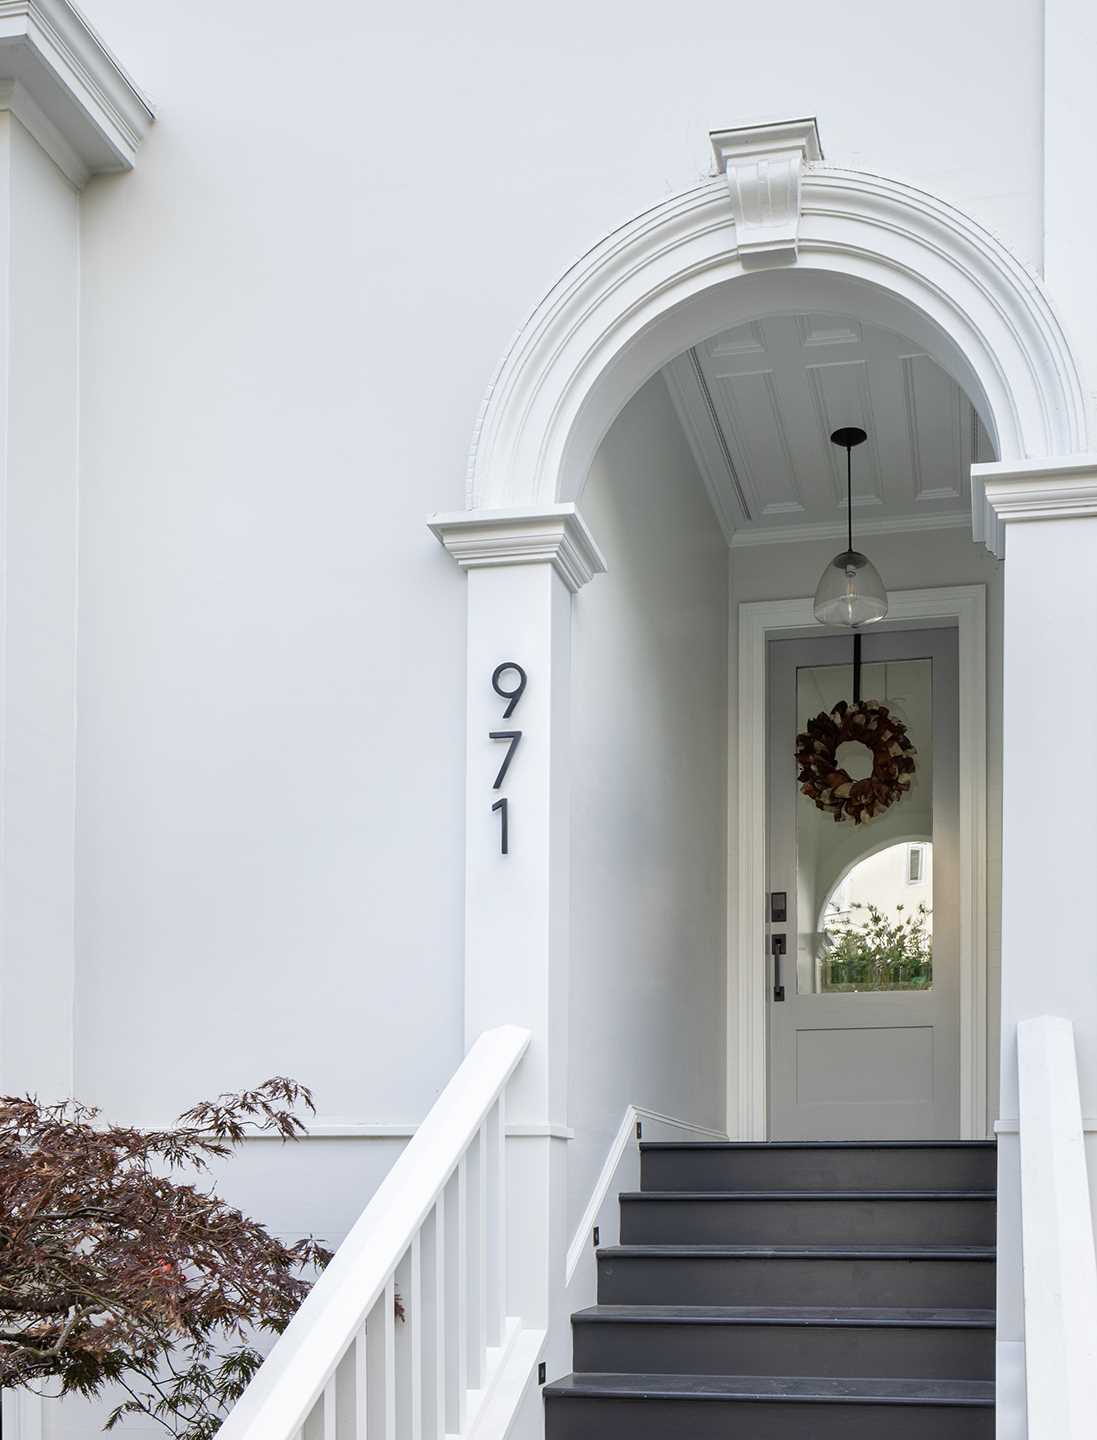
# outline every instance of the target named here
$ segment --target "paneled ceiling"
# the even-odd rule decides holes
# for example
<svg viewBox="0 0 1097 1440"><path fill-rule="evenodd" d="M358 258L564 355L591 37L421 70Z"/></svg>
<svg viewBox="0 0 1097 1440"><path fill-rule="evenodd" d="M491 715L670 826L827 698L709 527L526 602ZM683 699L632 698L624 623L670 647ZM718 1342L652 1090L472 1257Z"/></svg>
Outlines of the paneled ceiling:
<svg viewBox="0 0 1097 1440"><path fill-rule="evenodd" d="M994 458L992 447L965 392L926 354L901 335L842 316L807 314L764 319L717 335L674 359L663 373L722 527L733 545L845 535L846 522L845 452L828 442L830 433L843 425L866 429L869 441L853 452L854 534L970 524L970 463Z"/></svg>

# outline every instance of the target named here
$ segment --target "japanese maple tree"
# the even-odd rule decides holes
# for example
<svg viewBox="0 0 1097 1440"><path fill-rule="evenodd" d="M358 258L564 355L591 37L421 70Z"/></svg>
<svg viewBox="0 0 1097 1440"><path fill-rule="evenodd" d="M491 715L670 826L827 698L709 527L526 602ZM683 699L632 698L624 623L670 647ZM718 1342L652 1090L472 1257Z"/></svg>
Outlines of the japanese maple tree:
<svg viewBox="0 0 1097 1440"><path fill-rule="evenodd" d="M130 1413L155 1418L172 1436L209 1440L262 1361L255 1342L262 1332L281 1333L309 1289L311 1277L331 1256L311 1237L287 1245L214 1193L205 1176L211 1161L228 1156L251 1129L293 1139L305 1131L295 1109L314 1109L309 1090L292 1080L276 1076L253 1090L198 1104L168 1130L150 1131L99 1123L97 1111L74 1102L46 1106L31 1098L0 1097L0 1387L28 1386L51 1393L93 1396L117 1384L125 1394L106 1420L108 1430Z"/></svg>

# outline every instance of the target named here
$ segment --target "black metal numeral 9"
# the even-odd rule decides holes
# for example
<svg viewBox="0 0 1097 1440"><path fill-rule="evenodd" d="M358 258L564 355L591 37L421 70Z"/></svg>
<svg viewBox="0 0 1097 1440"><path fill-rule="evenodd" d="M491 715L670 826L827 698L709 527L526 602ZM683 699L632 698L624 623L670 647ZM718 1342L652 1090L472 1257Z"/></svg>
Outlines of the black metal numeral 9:
<svg viewBox="0 0 1097 1440"><path fill-rule="evenodd" d="M522 666L514 662L503 662L495 668L492 677L492 686L496 694L509 702L503 714L503 719L509 719L521 699L527 684L527 675ZM508 671L514 671L518 677L518 684L513 688L504 688L501 682L502 676Z"/></svg>

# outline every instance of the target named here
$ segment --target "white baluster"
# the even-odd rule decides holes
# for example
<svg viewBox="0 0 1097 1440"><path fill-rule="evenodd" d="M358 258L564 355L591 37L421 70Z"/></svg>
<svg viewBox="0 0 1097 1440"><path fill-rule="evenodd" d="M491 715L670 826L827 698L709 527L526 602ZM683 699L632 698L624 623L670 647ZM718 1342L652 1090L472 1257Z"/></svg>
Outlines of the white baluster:
<svg viewBox="0 0 1097 1440"><path fill-rule="evenodd" d="M371 1440L395 1440L395 1286L391 1277L371 1310L366 1322L367 1375L367 1429Z"/></svg>
<svg viewBox="0 0 1097 1440"><path fill-rule="evenodd" d="M395 1410L396 1398L395 1357L395 1286L394 1281L391 1277L384 1290L384 1381L385 1395L383 1440L396 1440Z"/></svg>
<svg viewBox="0 0 1097 1440"><path fill-rule="evenodd" d="M444 1188L436 1200L433 1211L433 1260L432 1273L428 1280L433 1290L434 1303L432 1312L433 1386L429 1411L425 1418L425 1432L429 1440L444 1440L446 1428L446 1318L445 1193Z"/></svg>
<svg viewBox="0 0 1097 1440"><path fill-rule="evenodd" d="M486 1354L488 1326L488 1262L488 1186L489 1176L488 1133L486 1121L481 1123L476 1142L477 1162L477 1192L475 1198L476 1212L475 1216L476 1238L475 1258L477 1269L474 1320L471 1336L471 1344L475 1353L474 1379L472 1383L481 1388L486 1382Z"/></svg>
<svg viewBox="0 0 1097 1440"><path fill-rule="evenodd" d="M368 1399L368 1364L367 1333L364 1327L356 1333L354 1341L355 1413L355 1440L366 1440L368 1417L367 1405Z"/></svg>
<svg viewBox="0 0 1097 1440"><path fill-rule="evenodd" d="M325 1385L322 1396L322 1408L323 1440L337 1440L336 1377L334 1372Z"/></svg>
<svg viewBox="0 0 1097 1440"><path fill-rule="evenodd" d="M413 1440L423 1440L423 1323L422 1230L413 1237L411 1249L410 1274L410 1293L405 1299L410 1355L410 1433Z"/></svg>
<svg viewBox="0 0 1097 1440"><path fill-rule="evenodd" d="M502 1342L506 1310L505 1281L505 1116L504 1098L502 1093L489 1115L488 1136L487 1303L487 1344L498 1347Z"/></svg>
<svg viewBox="0 0 1097 1440"><path fill-rule="evenodd" d="M445 1423L447 1432L459 1434L463 1432L467 1409L468 1366L467 1361L468 1308L466 1175L465 1160L462 1156L449 1183L445 1209L446 1278L445 1283L446 1365L446 1400Z"/></svg>

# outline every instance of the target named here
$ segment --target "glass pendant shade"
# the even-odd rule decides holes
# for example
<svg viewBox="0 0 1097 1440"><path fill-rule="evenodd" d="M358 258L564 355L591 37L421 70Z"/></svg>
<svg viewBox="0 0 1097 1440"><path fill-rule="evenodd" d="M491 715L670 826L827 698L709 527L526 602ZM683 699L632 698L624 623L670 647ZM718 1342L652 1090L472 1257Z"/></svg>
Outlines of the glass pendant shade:
<svg viewBox="0 0 1097 1440"><path fill-rule="evenodd" d="M865 555L851 548L836 556L824 570L814 597L814 615L819 622L828 625L855 628L881 620L889 613L887 592L877 569Z"/></svg>

